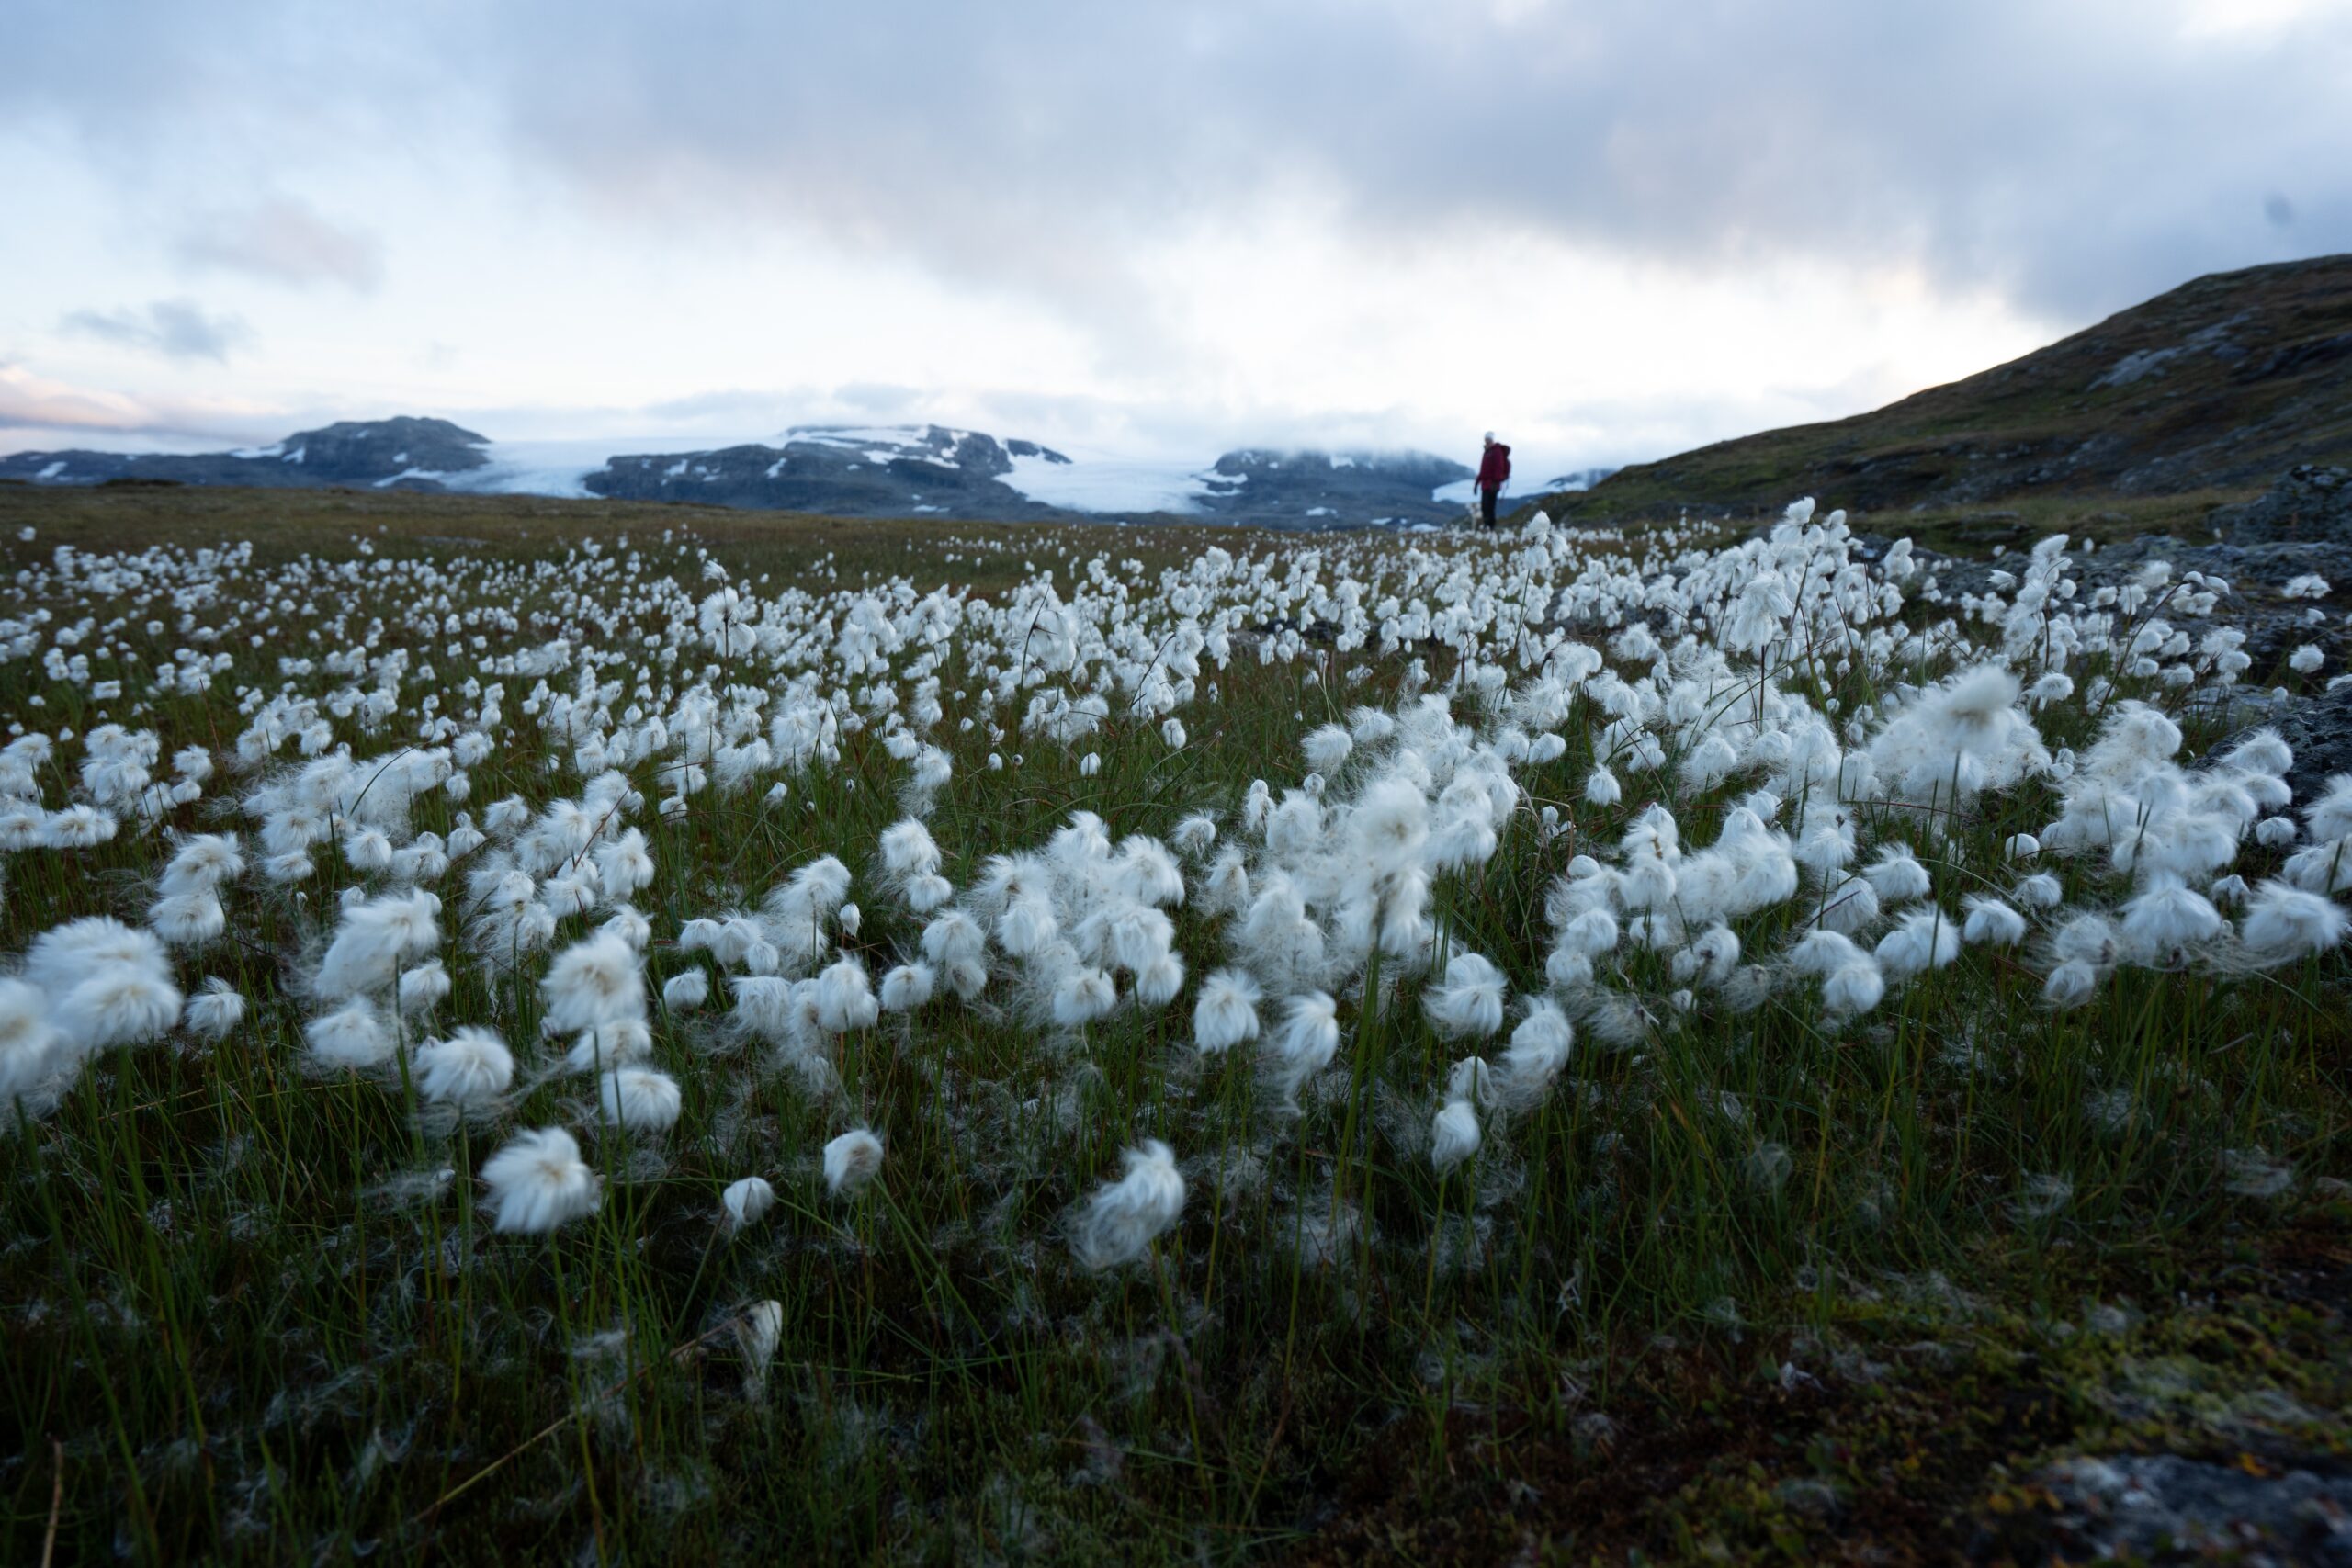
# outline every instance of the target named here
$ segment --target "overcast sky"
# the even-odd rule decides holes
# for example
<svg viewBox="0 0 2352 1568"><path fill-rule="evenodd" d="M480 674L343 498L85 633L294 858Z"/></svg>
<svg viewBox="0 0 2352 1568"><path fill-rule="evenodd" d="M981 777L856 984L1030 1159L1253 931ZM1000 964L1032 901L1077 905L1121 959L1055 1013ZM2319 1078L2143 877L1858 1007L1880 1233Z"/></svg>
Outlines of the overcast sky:
<svg viewBox="0 0 2352 1568"><path fill-rule="evenodd" d="M1115 452L1209 456L1238 443L1416 445L1464 457L1489 425L1550 467L1624 462L1774 424L1847 413L2003 360L2201 273L2352 247L2352 0L1301 0L1284 5L857 0L831 6L560 0L381 6L6 0L0 97L0 447L194 447L266 439L328 418L441 412L496 437L765 436L794 422L934 420Z"/></svg>

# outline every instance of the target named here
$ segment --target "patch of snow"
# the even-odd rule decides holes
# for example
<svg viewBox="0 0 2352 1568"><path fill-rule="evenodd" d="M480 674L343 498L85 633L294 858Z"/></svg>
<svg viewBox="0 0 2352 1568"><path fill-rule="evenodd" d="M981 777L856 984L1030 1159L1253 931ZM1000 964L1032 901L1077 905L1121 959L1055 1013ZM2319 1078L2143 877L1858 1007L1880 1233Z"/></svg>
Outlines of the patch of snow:
<svg viewBox="0 0 2352 1568"><path fill-rule="evenodd" d="M394 455L392 461L398 464L406 465L409 460L409 455L405 450Z"/></svg>
<svg viewBox="0 0 2352 1568"><path fill-rule="evenodd" d="M1328 506L1315 506L1307 509L1304 515L1313 517L1329 516L1337 515L1335 509Z"/></svg>
<svg viewBox="0 0 2352 1568"><path fill-rule="evenodd" d="M915 513L943 513L949 510L943 506L932 504L918 504L910 508Z"/></svg>
<svg viewBox="0 0 2352 1568"><path fill-rule="evenodd" d="M765 471L765 477L770 479L777 479L789 458L779 457Z"/></svg>
<svg viewBox="0 0 2352 1568"><path fill-rule="evenodd" d="M1330 465L1334 469L1351 468L1356 466L1354 457L1346 455L1335 454L1329 457Z"/></svg>
<svg viewBox="0 0 2352 1568"><path fill-rule="evenodd" d="M37 480L43 481L53 480L62 474L68 466L66 460L60 459L51 462L40 470L35 477Z"/></svg>
<svg viewBox="0 0 2352 1568"><path fill-rule="evenodd" d="M442 472L412 467L401 472L373 482L373 488L386 489L405 479L415 479L440 480L447 477Z"/></svg>
<svg viewBox="0 0 2352 1568"><path fill-rule="evenodd" d="M260 460L282 457L285 443L281 440L266 446L233 449L227 455L232 457L250 460Z"/></svg>
<svg viewBox="0 0 2352 1568"><path fill-rule="evenodd" d="M1121 459L1064 448L1068 462L1057 463L1042 456L1012 456L1012 471L1001 477L1003 483L1032 501L1068 510L1101 513L1198 513L1202 499L1212 491L1196 466L1177 461Z"/></svg>
<svg viewBox="0 0 2352 1568"><path fill-rule="evenodd" d="M290 453L287 454L280 459L284 462L299 465L304 463L307 447L297 447Z"/></svg>
<svg viewBox="0 0 2352 1568"><path fill-rule="evenodd" d="M689 466L688 458L681 457L664 471L663 478L680 478L687 472Z"/></svg>
<svg viewBox="0 0 2352 1568"><path fill-rule="evenodd" d="M932 427L922 425L885 426L793 426L779 438L780 444L805 442L844 448L857 452L865 463L881 467L901 458L918 458L950 468L961 467L952 448L967 437L967 432L938 426L949 446L944 450L928 439Z"/></svg>
<svg viewBox="0 0 2352 1568"><path fill-rule="evenodd" d="M706 436L645 438L563 439L492 443L483 449L488 461L481 467L439 477L448 490L469 493L527 494L572 499L597 499L585 484L586 477L607 469L616 455L629 455L649 471L662 457L707 449L711 444Z"/></svg>

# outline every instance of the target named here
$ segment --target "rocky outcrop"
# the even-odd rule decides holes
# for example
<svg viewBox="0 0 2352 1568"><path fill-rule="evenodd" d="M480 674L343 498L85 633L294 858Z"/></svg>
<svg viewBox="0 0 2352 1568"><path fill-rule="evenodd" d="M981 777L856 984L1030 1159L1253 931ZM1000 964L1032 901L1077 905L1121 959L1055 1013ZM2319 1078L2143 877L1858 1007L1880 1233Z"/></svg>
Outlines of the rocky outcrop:
<svg viewBox="0 0 2352 1568"><path fill-rule="evenodd" d="M2055 1506L2051 1524L2059 1558L2079 1562L2110 1559L2144 1562L2234 1562L2252 1564L2286 1562L2352 1566L2352 1481L2325 1457L2315 1457L2310 1468L2235 1467L2170 1454L2071 1458L2049 1466L2036 1478Z"/></svg>
<svg viewBox="0 0 2352 1568"><path fill-rule="evenodd" d="M1243 449L1224 454L1202 478L1201 510L1218 519L1270 526L1317 526L1457 522L1464 513L1462 502L1438 502L1431 494L1436 489L1473 478L1473 470L1458 462L1419 452L1340 454Z"/></svg>
<svg viewBox="0 0 2352 1568"><path fill-rule="evenodd" d="M2253 502L2215 510L2210 520L2223 540L2238 545L2307 542L2352 544L2352 468L2306 465L2290 469L2272 489Z"/></svg>
<svg viewBox="0 0 2352 1568"><path fill-rule="evenodd" d="M616 456L582 481L591 493L616 499L697 502L751 509L788 510L846 516L902 516L933 513L998 521L1050 521L1072 514L1032 500L1003 481L1018 456L1067 464L1067 457L1027 441L1000 442L990 435L930 425L899 430L815 428L790 431L779 446L752 444L703 452Z"/></svg>
<svg viewBox="0 0 2352 1568"><path fill-rule="evenodd" d="M39 483L85 485L124 481L246 486L279 489L340 485L441 491L445 479L485 467L487 438L444 419L404 416L374 421L340 423L296 434L268 446L208 454L124 454L78 450L28 452L0 457L0 476Z"/></svg>

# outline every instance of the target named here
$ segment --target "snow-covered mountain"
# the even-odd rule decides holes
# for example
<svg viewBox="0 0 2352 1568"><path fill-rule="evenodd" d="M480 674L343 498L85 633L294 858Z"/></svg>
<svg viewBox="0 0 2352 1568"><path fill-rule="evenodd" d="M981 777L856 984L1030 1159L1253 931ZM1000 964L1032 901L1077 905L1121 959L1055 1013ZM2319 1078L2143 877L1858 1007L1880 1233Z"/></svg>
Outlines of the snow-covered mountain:
<svg viewBox="0 0 2352 1568"><path fill-rule="evenodd" d="M130 455L79 450L22 453L0 458L0 479L84 485L118 481L525 493L699 503L850 516L932 515L997 521L1050 521L1085 518L1191 519L1306 528L1446 522L1461 515L1460 502L1436 494L1464 485L1472 470L1460 463L1418 452L1229 451L1206 466L1073 451L939 425L796 426L765 442L711 448L673 441L635 443L616 456L609 442L495 442L442 419L401 418L343 423L295 434L267 446L198 455Z"/></svg>
<svg viewBox="0 0 2352 1568"><path fill-rule="evenodd" d="M208 454L125 454L77 449L20 453L0 458L0 476L42 483L84 485L127 480L284 488L311 488L336 485L435 490L459 488L447 482L489 466L488 438L438 418L398 417L368 422L345 422L293 434L269 446Z"/></svg>

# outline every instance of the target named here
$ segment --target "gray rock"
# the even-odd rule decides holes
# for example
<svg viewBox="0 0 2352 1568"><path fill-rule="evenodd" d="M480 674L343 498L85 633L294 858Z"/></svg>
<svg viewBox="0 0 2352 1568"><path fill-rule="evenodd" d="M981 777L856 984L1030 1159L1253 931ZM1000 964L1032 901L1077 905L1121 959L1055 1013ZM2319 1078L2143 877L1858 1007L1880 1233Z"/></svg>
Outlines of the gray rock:
<svg viewBox="0 0 2352 1568"><path fill-rule="evenodd" d="M2211 520L2223 541L2241 546L2294 542L2322 542L2352 545L2352 468L2303 464L2291 469L2264 495L2247 503L2215 510Z"/></svg>
<svg viewBox="0 0 2352 1568"><path fill-rule="evenodd" d="M2079 1458L2051 1466L2041 1477L2062 1506L2055 1527L2061 1544L2074 1560L2091 1555L2158 1562L2211 1561L2217 1557L2252 1565L2302 1563L2352 1565L2352 1478L2300 1468L2269 1477L2173 1455Z"/></svg>
<svg viewBox="0 0 2352 1568"><path fill-rule="evenodd" d="M2352 774L2352 684L2287 702L2275 726L2294 754L2294 762L2286 778L2298 807L2313 801L2325 793L2329 779L2339 774Z"/></svg>

